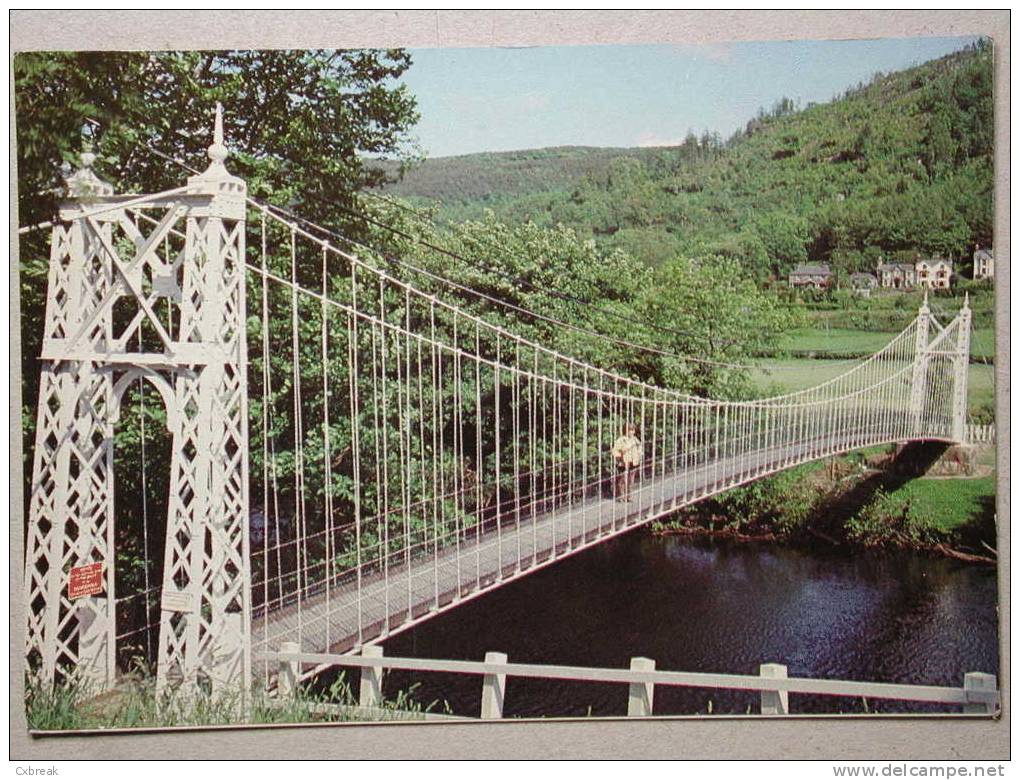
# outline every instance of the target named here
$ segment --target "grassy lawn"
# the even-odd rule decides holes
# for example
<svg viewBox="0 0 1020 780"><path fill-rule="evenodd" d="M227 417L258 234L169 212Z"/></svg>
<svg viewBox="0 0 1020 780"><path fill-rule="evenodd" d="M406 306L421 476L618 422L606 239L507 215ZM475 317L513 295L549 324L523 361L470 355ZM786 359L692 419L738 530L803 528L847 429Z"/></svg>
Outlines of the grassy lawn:
<svg viewBox="0 0 1020 780"><path fill-rule="evenodd" d="M843 373L854 365L843 360L814 359L804 358L788 358L786 359L765 359L758 361L759 367L752 371L752 379L763 395L780 394L802 390L825 382Z"/></svg>
<svg viewBox="0 0 1020 780"><path fill-rule="evenodd" d="M987 360L993 360L995 356L995 332L993 328L978 328L972 333L971 340L971 355Z"/></svg>
<svg viewBox="0 0 1020 780"><path fill-rule="evenodd" d="M888 344L896 334L892 333L836 328L827 328L807 327L791 331L780 341L779 346L782 350L799 352L820 351L832 353L841 352L855 354L876 352Z"/></svg>
<svg viewBox="0 0 1020 780"><path fill-rule="evenodd" d="M779 343L779 348L785 351L800 353L811 352L820 352L832 355L837 354L858 355L874 353L887 345L898 334L890 332L858 330L843 328L826 328L817 326L797 329L789 332ZM993 328L979 328L972 334L971 351L973 356L988 360L994 359L995 347L994 332Z"/></svg>
<svg viewBox="0 0 1020 780"><path fill-rule="evenodd" d="M752 378L763 396L798 391L827 381L847 371L854 365L843 360L830 360L799 358L771 359L759 361L760 367L752 371ZM994 402L994 367L986 364L971 364L969 368L968 396L970 409L974 411Z"/></svg>
<svg viewBox="0 0 1020 780"><path fill-rule="evenodd" d="M995 499L995 479L991 476L968 479L944 478L921 478L912 480L889 494L889 499L898 502L909 503L916 516L925 518L929 526L942 532L947 533L964 526L976 515L983 510L983 500Z"/></svg>

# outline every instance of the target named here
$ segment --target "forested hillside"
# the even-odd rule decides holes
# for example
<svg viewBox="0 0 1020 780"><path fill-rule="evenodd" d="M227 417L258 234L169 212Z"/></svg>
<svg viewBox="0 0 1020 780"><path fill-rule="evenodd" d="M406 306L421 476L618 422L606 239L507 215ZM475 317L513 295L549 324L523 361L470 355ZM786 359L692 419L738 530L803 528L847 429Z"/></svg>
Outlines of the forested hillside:
<svg viewBox="0 0 1020 780"><path fill-rule="evenodd" d="M568 226L608 247L622 249L655 266L678 255L700 257L713 255L732 258L759 279L782 277L797 261L831 262L839 272L873 268L878 259L921 251L967 259L975 243L992 243L993 117L991 45L984 43L912 69L876 77L831 102L799 108L786 97L748 121L747 126L724 143L718 137L690 135L681 147L630 150L565 148L428 160L387 193L416 200L431 199L439 204L439 216L453 221L477 217L490 208L504 221Z"/></svg>
<svg viewBox="0 0 1020 780"><path fill-rule="evenodd" d="M427 159L422 164L410 169L401 180L385 185L388 194L413 200L439 200L447 207L502 203L514 198L539 192L567 190L577 185L584 177L603 175L613 160L628 156L646 160L660 154L662 150L565 146L507 152L484 153ZM398 173L397 164L383 163L380 167L389 173Z"/></svg>

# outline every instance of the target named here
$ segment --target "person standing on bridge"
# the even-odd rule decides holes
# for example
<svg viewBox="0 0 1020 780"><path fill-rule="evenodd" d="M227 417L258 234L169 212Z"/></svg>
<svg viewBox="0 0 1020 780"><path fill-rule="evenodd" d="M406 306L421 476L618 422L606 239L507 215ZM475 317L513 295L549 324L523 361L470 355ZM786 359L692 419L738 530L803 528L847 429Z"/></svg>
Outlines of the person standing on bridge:
<svg viewBox="0 0 1020 780"><path fill-rule="evenodd" d="M636 472L640 465L643 458L643 444L637 437L637 427L631 423L627 423L624 427L622 435L615 442L611 452L617 468L616 487L616 501L627 502L632 500L630 493Z"/></svg>

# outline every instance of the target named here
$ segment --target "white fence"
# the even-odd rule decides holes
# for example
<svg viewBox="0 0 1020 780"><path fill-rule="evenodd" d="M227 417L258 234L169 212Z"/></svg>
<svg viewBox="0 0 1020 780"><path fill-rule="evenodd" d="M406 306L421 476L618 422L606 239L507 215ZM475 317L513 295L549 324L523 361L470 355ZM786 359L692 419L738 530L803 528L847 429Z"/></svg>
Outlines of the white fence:
<svg viewBox="0 0 1020 780"><path fill-rule="evenodd" d="M787 677L787 666L772 663L760 665L759 676L655 670L655 660L632 657L629 669L580 667L534 664L510 663L504 653L488 652L482 662L475 661L385 657L381 646L364 646L362 655L344 655L300 652L296 643L284 643L280 652L263 654L263 660L278 662L277 693L281 696L293 695L302 676L302 664L325 669L333 666L361 668L359 705L364 708L376 708L381 704L384 669L474 675L482 677L480 717L484 719L502 719L506 679L512 677L616 683L628 685L628 717L652 717L656 685L759 691L761 715L789 715L789 693L899 700L961 706L964 713L994 715L1000 707L996 676L980 672L966 672L962 687L950 687Z"/></svg>
<svg viewBox="0 0 1020 780"><path fill-rule="evenodd" d="M972 444L991 443L995 441L995 424L967 424L966 431L966 439L967 443Z"/></svg>

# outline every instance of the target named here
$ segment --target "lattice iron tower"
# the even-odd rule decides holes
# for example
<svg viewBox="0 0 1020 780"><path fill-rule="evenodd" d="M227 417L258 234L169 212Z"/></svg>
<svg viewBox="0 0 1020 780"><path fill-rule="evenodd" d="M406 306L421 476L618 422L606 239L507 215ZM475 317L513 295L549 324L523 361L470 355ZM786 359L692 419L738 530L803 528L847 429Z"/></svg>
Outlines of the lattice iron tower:
<svg viewBox="0 0 1020 780"><path fill-rule="evenodd" d="M116 645L113 434L126 388L141 378L154 384L164 402L172 444L169 505L165 541L157 669L157 687L180 684L215 691L231 686L246 688L250 678L250 571L248 565L248 483L244 241L246 184L226 171L221 108L217 106L210 166L181 188L152 196L120 197L91 171L94 155L82 154L82 168L67 179L68 195L52 233L38 416L26 546L27 646L29 668L46 682L75 671L104 687L114 681ZM139 227L138 210L156 208L164 212L147 234Z"/></svg>
<svg viewBox="0 0 1020 780"><path fill-rule="evenodd" d="M969 304L969 293L965 293L964 304L956 318L956 336L955 349L952 360L953 370L953 394L951 438L958 442L967 442L967 429L968 391L972 313Z"/></svg>

